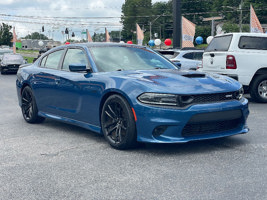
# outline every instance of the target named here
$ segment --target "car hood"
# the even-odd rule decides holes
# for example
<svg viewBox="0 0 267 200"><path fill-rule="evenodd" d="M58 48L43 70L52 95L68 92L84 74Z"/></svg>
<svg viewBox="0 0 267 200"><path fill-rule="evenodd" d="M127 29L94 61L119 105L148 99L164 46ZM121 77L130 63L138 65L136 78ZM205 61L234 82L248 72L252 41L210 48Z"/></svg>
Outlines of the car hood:
<svg viewBox="0 0 267 200"><path fill-rule="evenodd" d="M120 72L120 78L126 79L140 85L147 88L145 89L149 92L154 92L169 93L184 94L215 93L219 93L226 92L235 91L241 88L241 85L236 81L228 77L215 74L210 74L193 71L177 70L171 69L166 70L151 70L129 71L124 71Z"/></svg>
<svg viewBox="0 0 267 200"><path fill-rule="evenodd" d="M24 63L23 59L19 58L14 58L10 59L6 59L2 60L2 64L7 65L19 65L24 64Z"/></svg>

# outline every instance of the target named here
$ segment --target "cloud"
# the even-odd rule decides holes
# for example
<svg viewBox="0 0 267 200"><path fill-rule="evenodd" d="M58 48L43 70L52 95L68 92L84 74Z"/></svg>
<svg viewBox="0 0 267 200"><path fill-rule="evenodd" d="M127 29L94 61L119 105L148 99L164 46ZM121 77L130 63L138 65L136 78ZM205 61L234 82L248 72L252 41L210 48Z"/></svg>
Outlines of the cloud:
<svg viewBox="0 0 267 200"><path fill-rule="evenodd" d="M84 29L89 28L90 33L97 32L104 32L104 28L107 27L109 31L122 29L122 25L120 24L121 8L122 4L126 1L122 0L70 0L34 0L36 1L28 0L5 0L0 2L0 20L13 26L16 26L16 30L19 32L19 36L24 36L32 32L40 32L42 25L45 25L45 34L52 36L58 36L54 39L58 39L62 40L62 36L61 31L67 27L73 30L78 39L78 37L84 37L81 33ZM159 0L152 0L153 3ZM98 18L100 17L107 17L105 18ZM19 16L21 17L14 17Z"/></svg>

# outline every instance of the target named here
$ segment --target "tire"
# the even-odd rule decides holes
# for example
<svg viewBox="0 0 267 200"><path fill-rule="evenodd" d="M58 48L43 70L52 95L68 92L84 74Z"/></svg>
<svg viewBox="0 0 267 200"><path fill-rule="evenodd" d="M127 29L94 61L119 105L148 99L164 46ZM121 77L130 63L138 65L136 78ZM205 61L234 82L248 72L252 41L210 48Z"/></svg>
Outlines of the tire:
<svg viewBox="0 0 267 200"><path fill-rule="evenodd" d="M6 73L5 72L1 67L1 73L2 75Z"/></svg>
<svg viewBox="0 0 267 200"><path fill-rule="evenodd" d="M267 103L267 75L258 75L253 81L250 87L250 94L253 100L260 103Z"/></svg>
<svg viewBox="0 0 267 200"><path fill-rule="evenodd" d="M118 149L127 149L135 147L137 145L136 126L131 108L128 103L124 98L119 95L112 95L106 100L103 106L101 114L101 126L104 136L107 141L113 148Z"/></svg>
<svg viewBox="0 0 267 200"><path fill-rule="evenodd" d="M45 118L43 117L38 116L38 111L36 103L32 90L29 86L26 86L23 90L21 96L21 100L22 104L21 106L22 114L26 122L31 123L38 123L43 122Z"/></svg>

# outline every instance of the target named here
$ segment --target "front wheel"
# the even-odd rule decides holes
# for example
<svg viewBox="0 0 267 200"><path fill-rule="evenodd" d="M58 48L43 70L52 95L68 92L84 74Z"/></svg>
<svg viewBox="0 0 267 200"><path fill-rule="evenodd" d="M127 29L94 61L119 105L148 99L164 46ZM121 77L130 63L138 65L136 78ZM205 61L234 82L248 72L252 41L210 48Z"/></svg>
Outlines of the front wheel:
<svg viewBox="0 0 267 200"><path fill-rule="evenodd" d="M253 81L250 88L250 94L253 99L257 102L263 103L267 103L267 75L258 75Z"/></svg>
<svg viewBox="0 0 267 200"><path fill-rule="evenodd" d="M128 103L124 98L119 95L111 95L106 101L103 106L101 116L101 125L102 131L106 139L111 146L117 149L126 149L134 147L137 143L136 138L136 128L133 114L131 108Z"/></svg>
<svg viewBox="0 0 267 200"><path fill-rule="evenodd" d="M32 91L30 87L28 86L27 86L23 89L22 93L21 98L22 105L21 106L22 113L25 120L26 121L29 123L39 123L43 121L44 121L45 118L38 116L38 111L34 96Z"/></svg>

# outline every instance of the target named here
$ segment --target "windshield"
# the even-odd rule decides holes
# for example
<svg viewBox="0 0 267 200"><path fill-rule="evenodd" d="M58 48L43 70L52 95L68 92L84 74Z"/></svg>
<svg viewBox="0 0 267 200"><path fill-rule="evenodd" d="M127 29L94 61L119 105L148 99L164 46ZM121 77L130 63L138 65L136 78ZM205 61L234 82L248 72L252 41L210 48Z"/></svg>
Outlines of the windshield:
<svg viewBox="0 0 267 200"><path fill-rule="evenodd" d="M21 55L11 54L4 54L3 59L3 60L7 61L11 61L18 60L23 61L23 57Z"/></svg>
<svg viewBox="0 0 267 200"><path fill-rule="evenodd" d="M120 46L106 46L102 47L91 47L90 50L99 72L121 71L124 70L141 70L162 69L177 69L171 62L160 56L154 52L143 48L132 47Z"/></svg>

